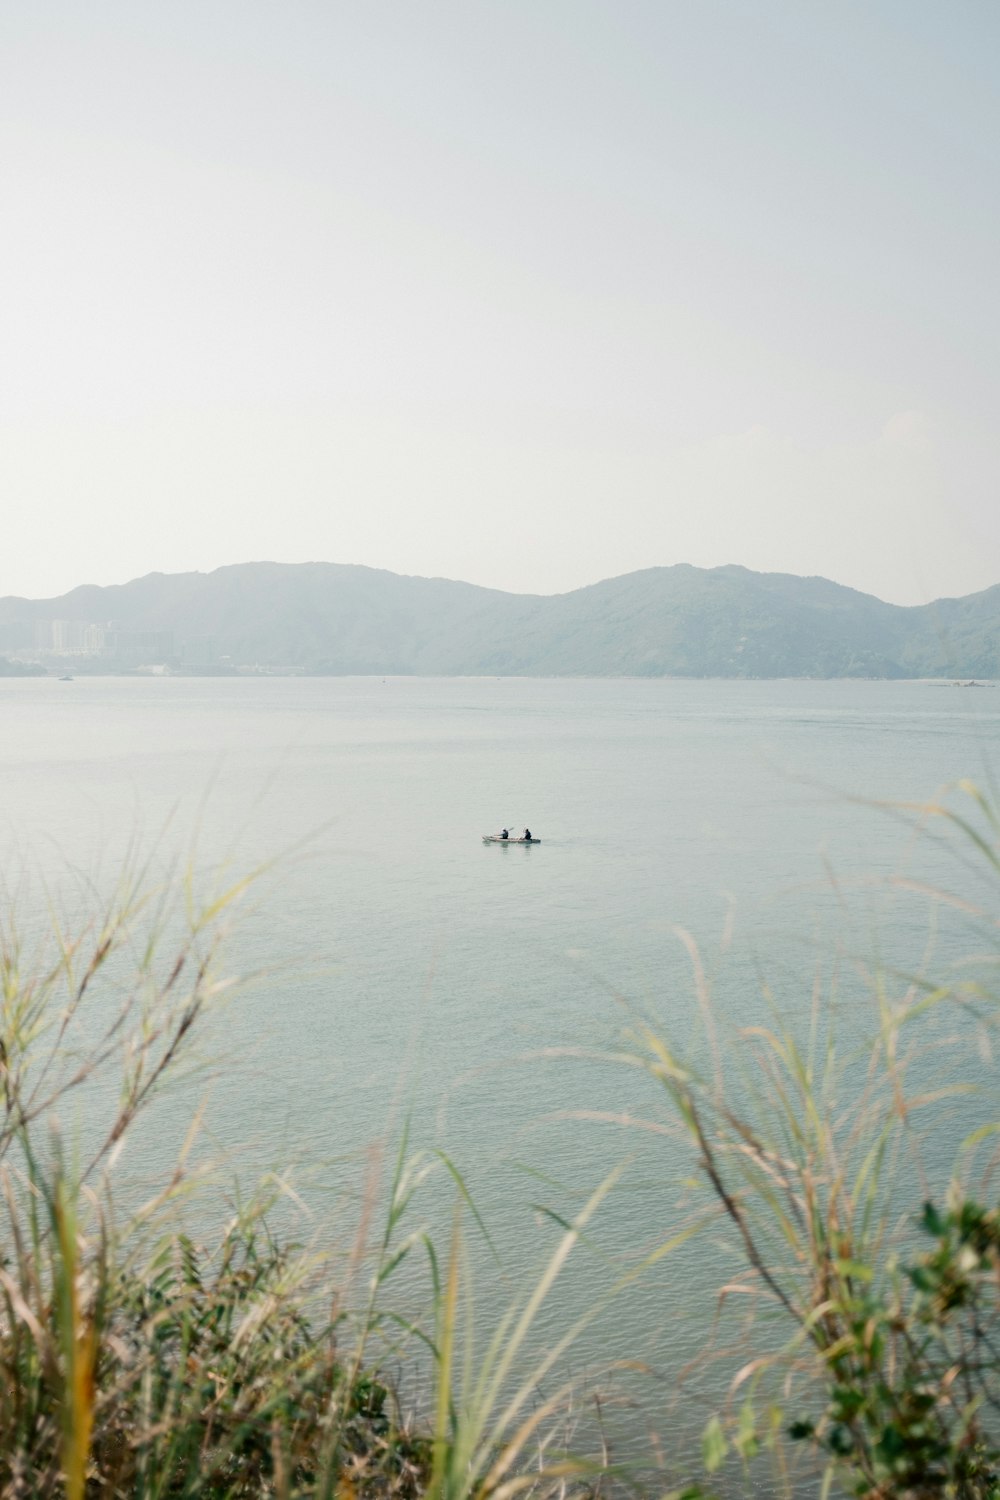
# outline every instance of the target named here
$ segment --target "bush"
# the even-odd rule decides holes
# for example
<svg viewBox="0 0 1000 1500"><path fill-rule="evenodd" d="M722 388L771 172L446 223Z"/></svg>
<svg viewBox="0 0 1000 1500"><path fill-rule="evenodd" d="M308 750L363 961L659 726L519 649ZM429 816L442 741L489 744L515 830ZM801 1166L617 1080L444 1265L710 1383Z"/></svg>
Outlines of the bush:
<svg viewBox="0 0 1000 1500"><path fill-rule="evenodd" d="M732 1378L730 1399L704 1430L704 1458L713 1473L733 1452L745 1464L767 1448L790 1489L792 1450L805 1448L849 1492L878 1500L948 1496L982 1500L1000 1495L1000 1212L965 1180L976 1152L1000 1130L982 1086L990 1071L986 1062L977 1077L929 1090L922 1026L932 1014L948 1012L952 1044L992 1029L999 1007L990 987L961 964L944 980L880 973L871 980L870 999L879 1026L868 1057L839 1055L832 1021L816 989L806 1024L783 1025L779 1020L741 1032L725 1067L707 986L699 980L712 1063L709 1077L681 1058L655 1026L641 1028L630 1060L656 1077L695 1150L699 1177L744 1271L721 1293L748 1292L766 1319L757 1319L755 1346ZM961 1143L945 1199L899 1217L899 1192L918 1191L922 1173L915 1119L966 1089L987 1115ZM993 806L966 783L972 816L938 803L914 811L921 827L936 821L961 838L993 885L1000 874L1000 824ZM993 901L960 901L950 892L924 892L933 901L961 909L974 923L986 968L994 964L997 918ZM988 1192L992 1157L981 1174L981 1188Z"/></svg>
<svg viewBox="0 0 1000 1500"><path fill-rule="evenodd" d="M566 1230L541 1280L479 1348L459 1212L470 1201L459 1173L444 1159L410 1154L405 1131L389 1188L385 1227L373 1248L360 1237L348 1271L370 1267L370 1290L348 1314L349 1288L327 1260L304 1247L275 1243L267 1219L281 1185L264 1180L206 1249L185 1232L180 1208L206 1179L190 1162L196 1124L158 1194L123 1222L115 1212L111 1172L123 1144L165 1085L195 1064L194 1042L205 1011L229 984L218 967L223 922L249 880L196 904L188 884L181 904L147 889L142 873L129 868L107 912L69 939L55 922L46 945L29 954L9 914L0 915L0 1494L11 1497L316 1496L488 1500L584 1483L594 1467L571 1460L552 1446L563 1394L542 1402L536 1392L573 1330L520 1380L514 1369L536 1314L579 1237L579 1224ZM431 1357L427 1430L403 1420L392 1390L378 1372L378 1347L401 1359L414 1338ZM426 1227L408 1227L416 1192L436 1166L451 1171L459 1199L450 1251L442 1266ZM432 1290L427 1326L399 1317L382 1303L392 1273L414 1251L426 1254ZM68 1097L86 1093L86 1152L71 1166L55 1121ZM579 1223L595 1210L608 1185L596 1192Z"/></svg>

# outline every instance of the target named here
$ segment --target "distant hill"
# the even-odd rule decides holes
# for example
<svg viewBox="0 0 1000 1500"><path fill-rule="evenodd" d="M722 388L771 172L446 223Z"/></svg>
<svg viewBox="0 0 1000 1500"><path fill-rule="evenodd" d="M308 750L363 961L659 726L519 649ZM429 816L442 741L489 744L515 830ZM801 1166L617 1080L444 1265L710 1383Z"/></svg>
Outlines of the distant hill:
<svg viewBox="0 0 1000 1500"><path fill-rule="evenodd" d="M44 668L37 664L12 661L4 657L0 657L0 677L17 676L16 677L45 675Z"/></svg>
<svg viewBox="0 0 1000 1500"><path fill-rule="evenodd" d="M821 578L757 573L735 565L706 570L684 565L643 570L557 596L515 595L448 580L402 576L365 567L320 563L246 563L208 573L154 574L112 587L84 586L51 600L0 599L0 653L22 662L72 660L77 670L121 670L156 661L191 670L221 671L255 666L265 670L339 674L596 675L763 677L1000 677L1000 585L978 594L910 608L895 606Z"/></svg>

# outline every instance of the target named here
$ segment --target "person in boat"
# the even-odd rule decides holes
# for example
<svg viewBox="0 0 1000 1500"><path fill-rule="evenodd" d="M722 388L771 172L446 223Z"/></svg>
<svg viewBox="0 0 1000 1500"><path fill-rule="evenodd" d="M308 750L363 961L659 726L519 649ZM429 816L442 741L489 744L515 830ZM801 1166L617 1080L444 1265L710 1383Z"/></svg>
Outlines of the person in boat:
<svg viewBox="0 0 1000 1500"><path fill-rule="evenodd" d="M525 841L530 841L532 836L530 830L526 827L524 831L523 837Z"/></svg>
<svg viewBox="0 0 1000 1500"><path fill-rule="evenodd" d="M502 830L501 838L504 840L507 840L509 836L509 831L505 826Z"/></svg>

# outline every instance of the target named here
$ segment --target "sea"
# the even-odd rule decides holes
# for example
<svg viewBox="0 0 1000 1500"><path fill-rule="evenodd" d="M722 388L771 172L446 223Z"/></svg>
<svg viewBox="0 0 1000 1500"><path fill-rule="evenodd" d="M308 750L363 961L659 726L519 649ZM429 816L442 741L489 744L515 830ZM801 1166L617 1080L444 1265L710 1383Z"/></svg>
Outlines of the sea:
<svg viewBox="0 0 1000 1500"><path fill-rule="evenodd" d="M396 1234L424 1231L444 1262L458 1220L478 1348L538 1279L569 1224L596 1192L605 1192L527 1339L518 1365L524 1376L575 1321L586 1326L538 1387L542 1399L568 1374L579 1383L576 1437L590 1441L596 1428L620 1461L693 1474L703 1420L727 1395L751 1336L725 1323L740 1257L717 1223L641 1270L699 1212L699 1167L661 1084L642 1064L649 1033L695 1068L732 1067L733 1088L746 1032L786 1024L804 1040L830 1025L849 1076L866 1068L881 1003L995 946L995 871L948 811L990 834L972 787L988 798L997 768L1000 686L928 682L78 676L75 680L0 679L0 860L7 922L16 921L29 959L55 925L72 934L139 868L152 899L139 917L170 946L194 912L228 891L217 997L197 1041L197 1060L114 1164L121 1199L154 1191L197 1119L199 1153L219 1164L198 1228L207 1236L263 1175L276 1186L278 1229L331 1249L362 1294L400 1151L418 1183ZM939 1190L981 1102L938 1111L926 1135L928 1181ZM420 1319L429 1265L419 1237L380 1295ZM65 1101L61 1130L86 1144L116 1096L111 1082ZM503 825L541 840L532 846L484 844ZM767 1467L721 1483L771 1494ZM977 1042L978 1084L992 1078L992 1055ZM409 1356L400 1348L387 1352L405 1391Z"/></svg>

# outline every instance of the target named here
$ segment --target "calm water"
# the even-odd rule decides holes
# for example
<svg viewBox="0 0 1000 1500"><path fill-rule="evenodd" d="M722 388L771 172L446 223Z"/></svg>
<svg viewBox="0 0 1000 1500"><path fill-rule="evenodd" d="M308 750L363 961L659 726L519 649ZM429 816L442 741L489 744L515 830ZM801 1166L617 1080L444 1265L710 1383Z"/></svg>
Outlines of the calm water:
<svg viewBox="0 0 1000 1500"><path fill-rule="evenodd" d="M651 1085L620 1066L555 1055L561 1048L601 1052L616 1044L630 1006L653 1012L673 1037L698 1045L690 964L674 929L681 923L703 947L727 1025L745 1025L762 1017L761 968L787 1011L807 1010L814 967L837 947L914 966L927 936L927 904L851 878L907 874L956 883L942 852L859 799L924 799L962 775L986 783L1000 725L1000 693L921 684L360 679L0 681L0 828L11 883L28 862L58 894L71 867L106 887L131 839L238 872L278 854L232 935L233 968L262 975L231 1004L214 1038L228 1065L209 1091L208 1132L245 1172L290 1160L318 1212L348 1239L364 1150L407 1104L418 1144L445 1148L466 1175L505 1258L506 1282L483 1270L485 1306L541 1261L555 1233L536 1205L566 1210L627 1155L633 1162L598 1220L597 1243L615 1264L679 1223L676 1147L644 1134L579 1118L600 1110L657 1115ZM617 1311L583 1347L580 1360L642 1355L664 1374L664 1402L680 1366L704 1341L719 1264L699 1251ZM600 1256L582 1254L552 1318L597 1296L610 1275ZM630 1444L653 1425L669 1448L678 1444L676 1419L653 1411L621 1418ZM484 846L479 836L506 823L543 839L537 848ZM865 996L842 999L847 1038L862 1039L869 1019ZM173 1151L179 1106L164 1113L149 1159ZM443 1189L426 1198L430 1220L449 1213ZM830 891L831 870L845 881L840 897Z"/></svg>

